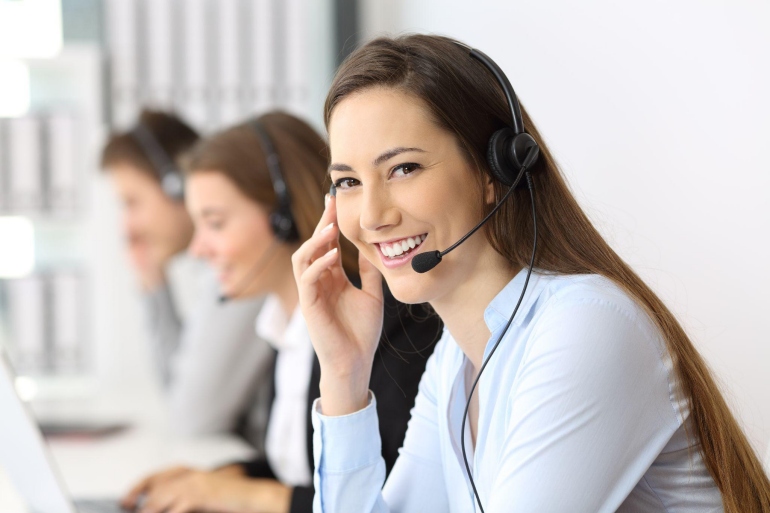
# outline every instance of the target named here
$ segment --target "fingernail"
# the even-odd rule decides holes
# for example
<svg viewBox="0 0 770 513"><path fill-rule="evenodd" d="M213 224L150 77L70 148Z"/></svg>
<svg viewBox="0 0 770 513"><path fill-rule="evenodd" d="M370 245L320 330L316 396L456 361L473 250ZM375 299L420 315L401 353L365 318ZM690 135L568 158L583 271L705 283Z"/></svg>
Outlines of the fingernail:
<svg viewBox="0 0 770 513"><path fill-rule="evenodd" d="M333 183L330 187L330 191L329 193L332 197L336 196L336 187Z"/></svg>
<svg viewBox="0 0 770 513"><path fill-rule="evenodd" d="M335 254L338 250L338 248L334 247L336 248L334 248L328 252L327 253L325 256L329 256Z"/></svg>
<svg viewBox="0 0 770 513"><path fill-rule="evenodd" d="M323 228L321 232L326 232L331 229L334 225L334 223L330 223L330 224Z"/></svg>

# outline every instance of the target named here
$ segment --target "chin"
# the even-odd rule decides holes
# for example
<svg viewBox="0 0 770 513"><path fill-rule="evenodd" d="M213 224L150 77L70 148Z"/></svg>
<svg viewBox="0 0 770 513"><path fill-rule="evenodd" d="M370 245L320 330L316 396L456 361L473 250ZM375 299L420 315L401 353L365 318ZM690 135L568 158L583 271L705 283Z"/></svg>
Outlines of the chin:
<svg viewBox="0 0 770 513"><path fill-rule="evenodd" d="M399 301L406 304L417 304L430 302L435 295L435 280L426 274L419 274L415 272L408 274L398 276L392 275L384 274L385 281L389 289L395 298Z"/></svg>

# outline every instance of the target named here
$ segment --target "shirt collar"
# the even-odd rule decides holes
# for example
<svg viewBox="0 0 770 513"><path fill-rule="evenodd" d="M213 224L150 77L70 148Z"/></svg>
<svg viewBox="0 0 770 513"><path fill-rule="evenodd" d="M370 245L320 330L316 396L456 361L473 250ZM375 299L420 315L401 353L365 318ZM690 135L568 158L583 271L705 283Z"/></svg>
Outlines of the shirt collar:
<svg viewBox="0 0 770 513"><path fill-rule="evenodd" d="M528 266L519 272L494 298L484 312L485 322L491 334L505 326L519 299L523 287L527 277ZM541 275L533 269L528 283L526 292L512 323L518 327L527 316L534 305L542 290Z"/></svg>
<svg viewBox="0 0 770 513"><path fill-rule="evenodd" d="M277 296L272 294L267 296L260 311L257 316L255 323L255 331L257 336L266 341L276 350L289 349L300 343L295 333L300 326L304 322L299 306L293 311L291 318L287 318L286 314Z"/></svg>

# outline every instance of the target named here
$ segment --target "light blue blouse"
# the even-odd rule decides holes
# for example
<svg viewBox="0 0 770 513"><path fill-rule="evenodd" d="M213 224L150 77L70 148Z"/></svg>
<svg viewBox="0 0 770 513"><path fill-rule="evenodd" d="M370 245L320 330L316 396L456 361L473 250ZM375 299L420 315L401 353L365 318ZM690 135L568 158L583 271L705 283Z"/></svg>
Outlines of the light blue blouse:
<svg viewBox="0 0 770 513"><path fill-rule="evenodd" d="M722 512L721 495L698 453L698 444L685 433L692 433L686 401L678 387L671 360L657 329L640 307L608 279L593 275L553 276L533 272L522 306L480 380L478 433L475 454L467 425L465 437L474 478L486 513L537 512ZM318 402L313 407L315 474L314 512L384 512L415 513L477 511L460 448L460 426L469 387L466 370L469 362L446 330L426 366L401 453L383 489L385 466L381 457L375 397L365 409L343 417L322 416ZM518 274L486 308L484 318L491 333L485 357L504 328L523 286L526 270Z"/></svg>

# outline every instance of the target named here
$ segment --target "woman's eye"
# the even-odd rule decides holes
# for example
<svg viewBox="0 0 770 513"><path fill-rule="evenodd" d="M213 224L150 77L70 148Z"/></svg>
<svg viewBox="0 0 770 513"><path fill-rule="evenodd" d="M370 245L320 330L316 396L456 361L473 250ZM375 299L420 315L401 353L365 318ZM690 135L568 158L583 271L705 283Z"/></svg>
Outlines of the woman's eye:
<svg viewBox="0 0 770 513"><path fill-rule="evenodd" d="M402 176L407 175L417 170L421 167L418 163L405 163L394 167L391 173L391 176Z"/></svg>
<svg viewBox="0 0 770 513"><path fill-rule="evenodd" d="M224 225L224 221L218 220L216 221L210 221L208 224L209 228L214 231L218 231L222 229Z"/></svg>
<svg viewBox="0 0 770 513"><path fill-rule="evenodd" d="M341 178L334 182L334 185L337 190L344 189L349 189L356 186L360 184L360 182L353 178Z"/></svg>

